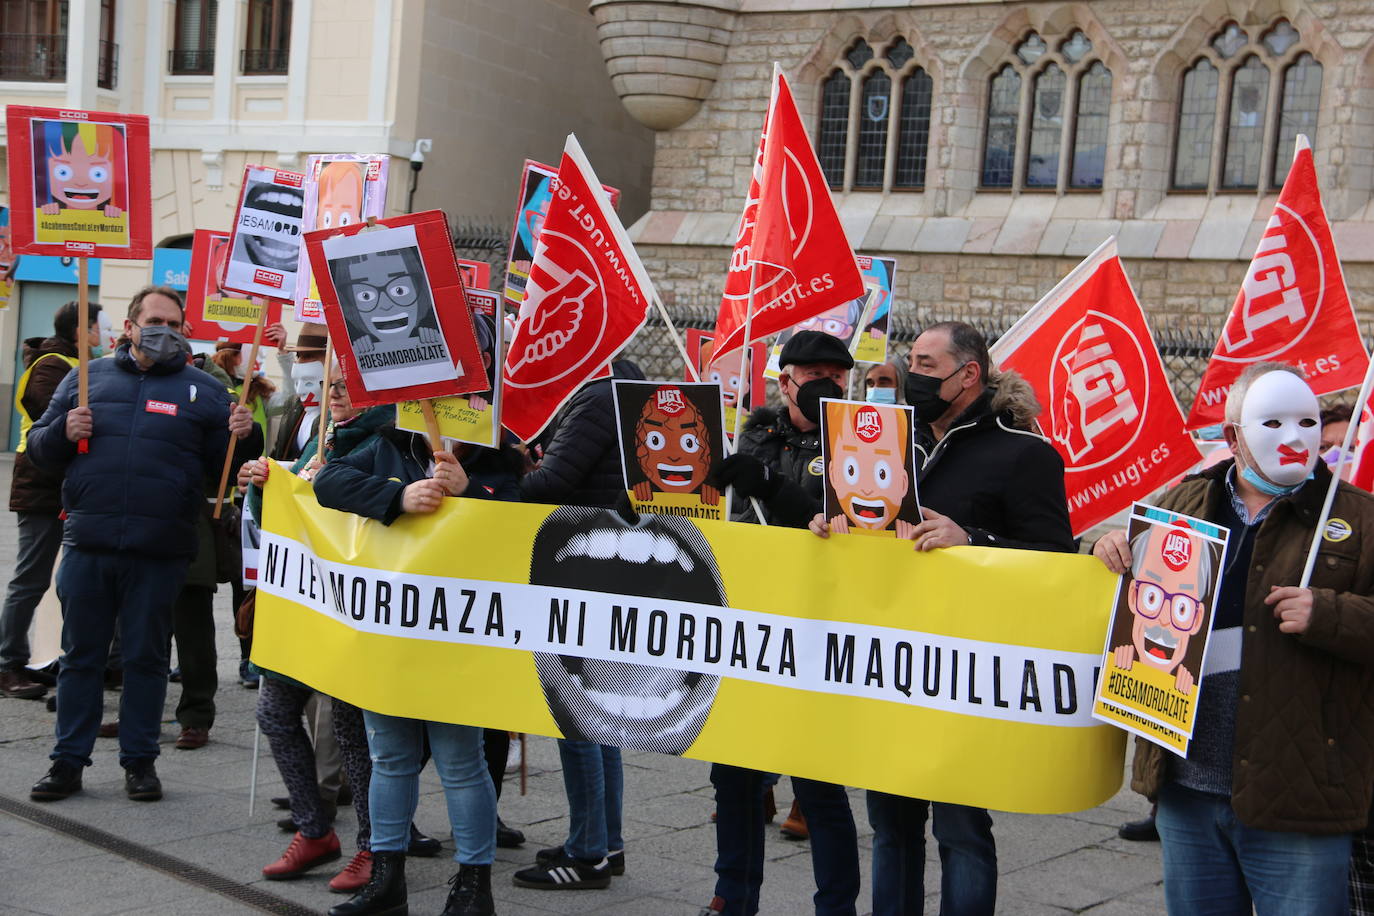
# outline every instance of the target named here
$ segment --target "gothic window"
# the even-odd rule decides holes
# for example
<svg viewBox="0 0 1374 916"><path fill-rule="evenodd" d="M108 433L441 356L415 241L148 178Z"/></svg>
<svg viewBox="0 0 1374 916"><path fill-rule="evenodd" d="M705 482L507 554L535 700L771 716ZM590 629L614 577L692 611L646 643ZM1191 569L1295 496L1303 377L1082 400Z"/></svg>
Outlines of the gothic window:
<svg viewBox="0 0 1374 916"><path fill-rule="evenodd" d="M819 128L817 134L817 149L821 167L833 190L873 190L918 189L924 188L934 81L916 61L915 49L900 35L881 46L881 53L863 39L858 39L845 50L828 76L821 82Z"/></svg>
<svg viewBox="0 0 1374 916"><path fill-rule="evenodd" d="M1281 187L1291 163L1296 135L1315 133L1321 91L1322 65L1301 45L1301 35L1287 20L1279 19L1265 32L1248 31L1234 22L1225 23L1183 74L1178 114L1172 181L1175 190L1240 191Z"/></svg>
<svg viewBox="0 0 1374 916"><path fill-rule="evenodd" d="M1073 189L1097 189L1102 186L1113 75L1095 52L1092 42L1082 30L1074 30L1054 46L1033 30L1024 37L989 81L981 182L983 188L1044 190Z"/></svg>

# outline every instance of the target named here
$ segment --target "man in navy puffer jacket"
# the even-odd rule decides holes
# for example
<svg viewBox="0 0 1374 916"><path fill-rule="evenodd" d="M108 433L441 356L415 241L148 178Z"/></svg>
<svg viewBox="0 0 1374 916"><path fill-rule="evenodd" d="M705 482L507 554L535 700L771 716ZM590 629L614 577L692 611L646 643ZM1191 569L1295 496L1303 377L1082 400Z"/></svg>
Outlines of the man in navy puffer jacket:
<svg viewBox="0 0 1374 916"><path fill-rule="evenodd" d="M242 442L254 433L251 413L231 403L224 385L186 362L190 349L181 333L184 315L180 295L166 287L146 287L133 298L124 329L128 342L111 359L92 362L89 371L89 407L78 407L77 372L71 372L57 388L46 412L29 432L28 453L37 466L66 472L61 492L66 516L63 535L64 555L55 581L63 610L63 658L57 687L58 709L52 769L30 791L34 801L57 800L80 790L82 768L89 765L102 711L102 672L117 619L126 666L120 712L120 762L126 771L126 793L135 800L156 800L162 796L154 766L167 679L171 609L197 548L196 515L204 511L206 478L217 479L231 433ZM79 454L78 441L89 439L89 453Z"/></svg>

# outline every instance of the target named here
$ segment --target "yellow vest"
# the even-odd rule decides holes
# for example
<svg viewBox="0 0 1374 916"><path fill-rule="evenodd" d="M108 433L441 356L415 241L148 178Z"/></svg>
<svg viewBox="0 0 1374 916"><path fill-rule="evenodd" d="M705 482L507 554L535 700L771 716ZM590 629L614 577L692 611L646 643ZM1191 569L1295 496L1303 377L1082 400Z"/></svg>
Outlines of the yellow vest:
<svg viewBox="0 0 1374 916"><path fill-rule="evenodd" d="M32 371L42 360L48 357L56 357L65 361L73 368L78 366L79 361L78 357L69 357L59 353L45 353L40 356L24 371L16 386L14 400L15 407L21 419L20 438L15 452L20 453L26 450L27 434L37 418L29 416L22 403Z"/></svg>

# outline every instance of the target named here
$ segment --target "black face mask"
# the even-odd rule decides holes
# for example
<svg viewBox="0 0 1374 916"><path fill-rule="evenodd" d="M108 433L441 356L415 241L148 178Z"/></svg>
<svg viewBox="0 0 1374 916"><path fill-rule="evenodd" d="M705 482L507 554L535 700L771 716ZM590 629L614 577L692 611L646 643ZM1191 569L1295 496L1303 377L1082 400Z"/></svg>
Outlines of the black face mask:
<svg viewBox="0 0 1374 916"><path fill-rule="evenodd" d="M907 375L904 388L907 403L912 406L917 420L926 423L931 423L940 418L949 408L952 402L941 397L939 391L944 382L962 370L966 362L944 378L919 374L913 371Z"/></svg>
<svg viewBox="0 0 1374 916"><path fill-rule="evenodd" d="M820 399L825 398L843 399L845 393L838 383L828 377L811 380L797 386L793 399L801 415L811 423L820 424Z"/></svg>

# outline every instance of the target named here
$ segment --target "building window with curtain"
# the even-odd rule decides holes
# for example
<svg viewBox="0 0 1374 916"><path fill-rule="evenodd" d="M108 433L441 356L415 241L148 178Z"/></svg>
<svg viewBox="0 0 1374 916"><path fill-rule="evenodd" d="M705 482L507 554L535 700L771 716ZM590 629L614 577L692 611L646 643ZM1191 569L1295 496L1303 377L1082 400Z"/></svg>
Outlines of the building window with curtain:
<svg viewBox="0 0 1374 916"><path fill-rule="evenodd" d="M980 185L986 189L1031 190L1097 190L1103 186L1113 77L1084 31L1074 30L1053 47L1035 31L1027 33L988 80L987 103Z"/></svg>
<svg viewBox="0 0 1374 916"><path fill-rule="evenodd" d="M923 190L929 143L933 82L929 74L916 60L915 51L905 38L898 35L876 50L863 38L852 42L821 83L817 149L822 169L833 190Z"/></svg>
<svg viewBox="0 0 1374 916"><path fill-rule="evenodd" d="M175 0L174 44L169 53L168 71L172 74L190 74L211 75L214 71L215 42L218 0Z"/></svg>
<svg viewBox="0 0 1374 916"><path fill-rule="evenodd" d="M1277 19L1268 29L1248 31L1234 22L1224 23L1181 76L1171 185L1174 189L1216 192L1268 190L1281 187L1291 163L1296 135L1315 133L1322 86L1322 66L1303 45L1301 36L1287 19Z"/></svg>
<svg viewBox="0 0 1374 916"><path fill-rule="evenodd" d="M242 71L245 75L284 74L288 71L291 22L291 0L249 0L246 40L242 55Z"/></svg>

